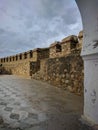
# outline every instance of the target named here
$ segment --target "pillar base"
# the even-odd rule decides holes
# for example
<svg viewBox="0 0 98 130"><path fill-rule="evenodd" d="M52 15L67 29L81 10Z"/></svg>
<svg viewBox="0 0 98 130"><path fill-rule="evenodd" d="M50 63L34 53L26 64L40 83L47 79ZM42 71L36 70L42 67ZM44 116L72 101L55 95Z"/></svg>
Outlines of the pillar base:
<svg viewBox="0 0 98 130"><path fill-rule="evenodd" d="M92 130L98 130L98 124L96 124L88 119L83 115L82 114L80 121L80 123L83 127L83 129Z"/></svg>
<svg viewBox="0 0 98 130"><path fill-rule="evenodd" d="M86 126L92 127L96 124L83 115L81 115L81 119L79 120L83 123L82 124L88 125Z"/></svg>

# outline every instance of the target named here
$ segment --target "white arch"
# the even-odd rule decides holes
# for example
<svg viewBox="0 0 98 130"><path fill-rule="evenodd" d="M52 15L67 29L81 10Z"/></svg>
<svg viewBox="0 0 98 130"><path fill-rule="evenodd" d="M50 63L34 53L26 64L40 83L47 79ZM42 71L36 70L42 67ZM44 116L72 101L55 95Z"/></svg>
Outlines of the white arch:
<svg viewBox="0 0 98 130"><path fill-rule="evenodd" d="M83 58L84 62L84 114L84 118L89 121L95 124L98 124L98 0L76 0L76 2L79 8L82 18L84 34L83 45L82 53L81 54Z"/></svg>

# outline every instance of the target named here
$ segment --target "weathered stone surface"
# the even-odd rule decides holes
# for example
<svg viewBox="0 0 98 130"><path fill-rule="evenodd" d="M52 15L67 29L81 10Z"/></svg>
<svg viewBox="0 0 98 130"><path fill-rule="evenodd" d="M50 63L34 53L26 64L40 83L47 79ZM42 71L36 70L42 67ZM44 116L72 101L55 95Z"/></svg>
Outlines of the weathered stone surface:
<svg viewBox="0 0 98 130"><path fill-rule="evenodd" d="M65 85L71 93L72 92L79 94L82 94L83 92L83 68L84 70L83 65L83 61L80 55L75 54L73 55L74 54L64 57L55 58L47 59L43 61L41 61L40 68L40 69L39 73L36 73L33 78L38 79L40 79L46 81L50 81L48 82L54 85L59 86L61 85L61 88L63 85L65 89Z"/></svg>
<svg viewBox="0 0 98 130"><path fill-rule="evenodd" d="M37 48L37 49L26 52L19 54L15 55L17 56L13 56L2 58L0 60L0 73L3 74L12 74L28 77L30 77L32 73L33 73L39 70L39 60L47 58L49 58L49 48Z"/></svg>

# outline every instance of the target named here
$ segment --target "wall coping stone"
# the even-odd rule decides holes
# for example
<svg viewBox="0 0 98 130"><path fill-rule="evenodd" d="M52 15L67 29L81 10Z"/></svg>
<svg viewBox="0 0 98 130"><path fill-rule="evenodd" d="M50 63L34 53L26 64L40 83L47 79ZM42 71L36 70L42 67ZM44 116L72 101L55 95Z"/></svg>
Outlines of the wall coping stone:
<svg viewBox="0 0 98 130"><path fill-rule="evenodd" d="M63 39L62 38L61 44L66 43L64 42L68 43L66 42L72 42L77 43L78 41L78 37L74 35L72 35L67 37Z"/></svg>
<svg viewBox="0 0 98 130"><path fill-rule="evenodd" d="M60 42L58 41L53 43L50 45L50 48L57 46L55 45L60 45Z"/></svg>

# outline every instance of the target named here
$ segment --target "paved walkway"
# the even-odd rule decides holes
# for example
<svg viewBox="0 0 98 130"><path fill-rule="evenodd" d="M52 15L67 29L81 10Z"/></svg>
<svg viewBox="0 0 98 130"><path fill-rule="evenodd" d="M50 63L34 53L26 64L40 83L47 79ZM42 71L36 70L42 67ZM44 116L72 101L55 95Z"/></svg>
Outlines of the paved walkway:
<svg viewBox="0 0 98 130"><path fill-rule="evenodd" d="M78 130L79 127L78 120L80 117L82 111L83 101L82 97L72 94L66 91L64 91L60 89L43 82L29 79L25 79L23 78L10 75L2 75L4 76L0 76L0 116L3 120L6 127L7 127L6 130L10 129L10 130L15 128L19 129L28 130Z"/></svg>

